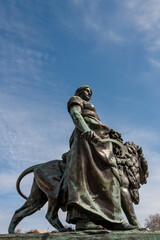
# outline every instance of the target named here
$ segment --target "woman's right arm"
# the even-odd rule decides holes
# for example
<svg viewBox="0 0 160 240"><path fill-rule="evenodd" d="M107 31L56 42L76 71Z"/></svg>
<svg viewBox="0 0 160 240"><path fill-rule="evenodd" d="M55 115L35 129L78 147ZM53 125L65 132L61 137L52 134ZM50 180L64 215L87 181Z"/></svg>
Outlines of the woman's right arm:
<svg viewBox="0 0 160 240"><path fill-rule="evenodd" d="M71 106L70 110L70 114L75 125L82 133L86 132L91 131L91 130L86 123L82 115L81 114L81 107L78 105L73 105L75 106Z"/></svg>
<svg viewBox="0 0 160 240"><path fill-rule="evenodd" d="M93 142L95 141L99 141L99 137L89 128L84 119L81 113L81 107L79 105L75 105L70 108L70 114L76 127L82 132L81 137L90 142L93 141Z"/></svg>

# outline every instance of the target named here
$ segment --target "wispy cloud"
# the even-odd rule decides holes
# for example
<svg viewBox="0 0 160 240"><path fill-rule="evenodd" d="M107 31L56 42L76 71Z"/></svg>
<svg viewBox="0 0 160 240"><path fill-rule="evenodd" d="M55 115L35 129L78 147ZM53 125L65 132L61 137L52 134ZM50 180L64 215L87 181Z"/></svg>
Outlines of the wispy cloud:
<svg viewBox="0 0 160 240"><path fill-rule="evenodd" d="M7 174L6 172L0 173L0 183L1 181L0 190L0 195L2 195L8 193L13 193L11 192L15 191L15 185L17 177L17 175L16 171L13 172L12 170L11 172L9 168Z"/></svg>
<svg viewBox="0 0 160 240"><path fill-rule="evenodd" d="M160 17L159 12L160 6L160 2L157 0L137 0L133 0L129 1L125 1L128 8L129 9L134 13L134 17L133 19L137 25L139 30L148 32L149 30L152 34L152 36L154 36L159 33L156 33L156 29L160 28L159 27Z"/></svg>
<svg viewBox="0 0 160 240"><path fill-rule="evenodd" d="M156 59L151 58L150 60L149 58L150 63L154 66L159 68L160 66L160 61Z"/></svg>
<svg viewBox="0 0 160 240"><path fill-rule="evenodd" d="M63 151L67 150L67 143L65 144L64 140L62 141L64 138L64 132L69 132L69 129L72 128L72 123L70 120L69 122L65 121L65 125L64 127L63 119L59 121L60 115L59 117L57 111L57 119L54 113L54 109L50 116L52 120L48 120L47 126L43 126L43 121L47 121L48 117L42 116L40 112L37 109L34 114L32 106L31 109L24 111L22 108L18 109L0 109L1 116L0 127L1 134L0 149L0 154L2 159L8 159L8 164L12 165L16 168L20 166L23 167L34 161L45 161L50 160L59 156L60 157ZM36 118L41 118L41 121L37 122ZM16 166L18 161L20 163ZM60 141L61 143L58 147Z"/></svg>
<svg viewBox="0 0 160 240"><path fill-rule="evenodd" d="M146 59L150 65L151 66L150 73L148 73L148 75L152 74L151 78L154 82L158 83L157 79L159 79L159 73L155 72L159 70L160 64L159 60L160 46L160 13L159 15L160 9L160 1L158 0L133 0L129 1L125 0L123 1L124 13L124 18L126 18L126 24L127 22L129 28L132 28L136 35L134 35L135 41L143 45L143 48L146 54ZM149 86L157 93L159 87L160 86L156 84L155 90L152 84Z"/></svg>
<svg viewBox="0 0 160 240"><path fill-rule="evenodd" d="M42 77L44 73L44 68L48 68L52 66L53 69L53 67L55 62L55 58L50 54L46 52L46 53L41 49L33 49L29 47L21 46L17 46L17 43L11 41L11 39L7 40L1 37L0 39L0 43L3 47L1 50L0 60L1 68L0 72L1 74L1 83L6 84L10 83L10 87L17 84L22 84L30 86L42 86L43 83L47 81L47 79L43 79ZM52 77L53 79L54 75L54 73Z"/></svg>
<svg viewBox="0 0 160 240"><path fill-rule="evenodd" d="M124 42L124 38L117 33L115 29L111 26L110 25L107 19L104 19L100 16L102 15L97 14L97 8L101 7L99 5L95 6L96 5L90 2L90 4L93 4L90 7L91 10L84 15L84 24L93 35L94 38L99 42L104 43L105 41L109 41L117 43L122 43Z"/></svg>
<svg viewBox="0 0 160 240"><path fill-rule="evenodd" d="M124 0L118 3L113 0L112 4L106 3L105 5L103 1L88 1L70 0L73 4L74 11L76 11L81 21L78 21L75 16L76 27L77 27L77 23L81 24L81 27L76 29L79 30L81 35L82 27L83 25L83 32L86 28L88 32L95 40L100 41L111 41L117 43L121 43L129 41L129 36L126 31L127 31L127 25L139 34L142 33L141 38L142 41L146 41L146 48L149 49L150 48L159 49L160 46L159 41L160 36L159 32L160 18L159 12L160 8L160 4L159 0L132 0L130 1ZM75 29L74 23L68 25L72 26L72 29ZM113 13L112 9L113 5L115 7ZM70 20L65 19L69 24Z"/></svg>
<svg viewBox="0 0 160 240"><path fill-rule="evenodd" d="M133 141L135 141L139 142L139 143L147 146L148 148L149 144L152 148L154 144L159 142L160 138L160 133L156 132L152 130L146 129L148 130L141 128L137 128L136 126L136 130L134 127L134 129L130 127L125 126L124 131L124 137L129 139L133 139Z"/></svg>
<svg viewBox="0 0 160 240"><path fill-rule="evenodd" d="M47 44L47 40L44 33L41 37L42 41L37 41L37 39L42 33L45 29L43 22L38 24L36 20L39 16L37 15L29 17L27 11L25 11L25 8L21 8L21 1L12 1L12 3L7 4L7 0L5 5L4 1L0 3L0 29L1 33L0 38L0 62L1 86L5 87L15 92L18 84L20 85L34 87L42 86L45 83L49 82L49 80L51 85L50 76L46 74L49 70L53 69L53 67L55 63L54 48L54 43L51 47L49 52L48 50ZM26 8L32 9L34 12L35 6L32 4L26 4ZM42 3L39 3L39 15L42 9ZM54 78L54 74L53 70L52 71L52 79ZM33 17L35 21L32 25ZM45 74L48 76L44 79ZM40 27L41 31L38 31Z"/></svg>
<svg viewBox="0 0 160 240"><path fill-rule="evenodd" d="M114 22L112 19L108 10L106 13L107 7L107 3L103 8L100 1L85 1L70 0L71 4L71 8L74 14L74 20L68 16L65 15L60 17L64 25L69 28L73 32L80 38L84 40L97 42L95 43L99 44L103 44L103 48L105 46L106 42L110 42L118 44L122 44L125 40L118 27L119 26L115 27L115 23L114 23L117 19L117 24L119 25L118 19L116 17L116 13L114 17Z"/></svg>
<svg viewBox="0 0 160 240"><path fill-rule="evenodd" d="M148 52L149 56L149 62L153 65L159 67L159 63L157 60L158 54L159 56L160 44L160 33L159 29L160 23L160 1L158 0L133 0L129 1L125 0L123 2L125 11L126 13L124 16L128 19L127 23L131 26L134 26L134 30L136 31L139 36L139 38L144 46L144 50L145 48ZM138 40L138 38L135 39Z"/></svg>
<svg viewBox="0 0 160 240"><path fill-rule="evenodd" d="M25 167L27 163L36 161L46 161L56 157L60 157L60 148L56 142L60 141L58 135L62 140L64 131L63 122L63 116L61 116L61 111L55 111L54 106L58 107L60 95L53 103L52 97L60 86L60 83L54 83L54 65L55 61L54 50L54 44L50 45L50 52L48 49L45 34L42 34L45 30L45 25L39 16L43 10L43 3L39 2L37 10L34 4L30 0L30 4L26 3L25 8L21 1L13 1L9 4L7 2L0 3L0 31L3 33L0 37L0 46L1 50L0 57L0 74L1 78L0 83L0 97L1 101L0 112L1 117L0 122L1 137L0 144L0 154L3 161L11 167L16 168L21 168ZM68 144L61 146L61 154ZM45 121L49 121L48 126L42 127ZM30 10L36 13L28 17ZM41 41L37 41L37 37L41 34ZM56 124L56 119L58 119L59 129ZM52 113L48 117L48 110L50 113L52 108ZM60 93L64 92L61 88ZM15 165L19 162L18 166ZM54 135L52 134L53 129ZM67 127L67 122L65 128Z"/></svg>

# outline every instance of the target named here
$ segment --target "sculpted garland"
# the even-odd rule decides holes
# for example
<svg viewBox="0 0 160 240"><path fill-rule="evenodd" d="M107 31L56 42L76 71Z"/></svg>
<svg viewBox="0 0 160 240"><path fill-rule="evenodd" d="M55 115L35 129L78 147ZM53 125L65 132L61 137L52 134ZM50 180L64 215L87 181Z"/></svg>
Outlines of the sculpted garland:
<svg viewBox="0 0 160 240"><path fill-rule="evenodd" d="M71 224L76 224L76 231L105 229L110 230L128 230L137 228L141 228L135 213L133 204L139 204L139 195L138 191L141 185L146 183L148 175L148 169L147 162L142 152L142 148L132 142L123 143L123 139L119 133L101 122L96 112L95 108L89 101L92 95L92 89L88 86L81 86L76 91L74 96L69 99L68 106L68 111L74 123L75 128L70 138L70 148L68 152L62 155L62 160L55 160L30 167L23 172L19 177L17 181L17 191L26 201L23 206L16 211L13 216L9 228L9 233L14 233L16 227L23 218L32 214L44 206L48 200L48 209L46 217L50 224L59 231L72 231L73 229L69 228L67 229L63 226L58 217L58 211L61 207L62 211L67 211L67 217L66 221ZM34 173L34 180L29 197L27 197L20 191L20 182L23 177L32 172ZM122 213L122 209L128 219L128 223L123 220Z"/></svg>

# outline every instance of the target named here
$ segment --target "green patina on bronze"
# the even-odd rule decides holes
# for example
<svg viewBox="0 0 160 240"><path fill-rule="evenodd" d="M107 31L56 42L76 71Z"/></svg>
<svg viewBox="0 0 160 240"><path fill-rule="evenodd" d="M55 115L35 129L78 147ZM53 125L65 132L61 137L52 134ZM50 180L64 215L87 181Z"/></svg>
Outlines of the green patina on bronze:
<svg viewBox="0 0 160 240"><path fill-rule="evenodd" d="M14 214L9 227L9 233L13 233L18 223L25 217L32 214L43 206L48 200L48 210L46 216L51 225L60 231L72 231L72 228L67 229L63 226L58 217L58 212L59 208L67 212L67 222L76 225L76 230L101 230L105 229L116 230L124 230L137 228L141 228L134 211L133 202L138 205L139 201L138 190L141 184L145 184L148 173L147 163L142 152L141 148L132 142L128 142L124 144L120 134L101 122L97 114L94 106L89 101L93 92L90 87L85 85L77 89L75 95L71 97L68 103L68 111L74 123L75 128L70 138L70 150L62 156L62 160L55 160L45 163L33 166L25 170L19 177L17 181L17 189L20 195L26 199L25 204L19 209ZM20 182L23 177L30 172L34 172L34 180L30 194L28 198L20 191ZM129 222L129 225L124 221L122 215L122 208Z"/></svg>
<svg viewBox="0 0 160 240"><path fill-rule="evenodd" d="M160 238L160 231L134 231L123 231L117 232L117 231L109 233L105 233L105 231L99 231L92 230L88 231L69 233L55 233L35 234L12 234L0 235L0 240L49 240L72 240L99 240L159 240Z"/></svg>

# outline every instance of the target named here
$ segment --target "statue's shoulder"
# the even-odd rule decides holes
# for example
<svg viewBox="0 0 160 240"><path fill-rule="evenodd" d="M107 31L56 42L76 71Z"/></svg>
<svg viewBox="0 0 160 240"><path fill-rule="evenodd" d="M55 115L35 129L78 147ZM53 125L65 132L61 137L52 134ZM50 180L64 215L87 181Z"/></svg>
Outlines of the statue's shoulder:
<svg viewBox="0 0 160 240"><path fill-rule="evenodd" d="M71 106L76 105L78 105L83 108L84 102L84 100L78 96L72 96L69 100L67 104L68 109L69 113L70 111Z"/></svg>

